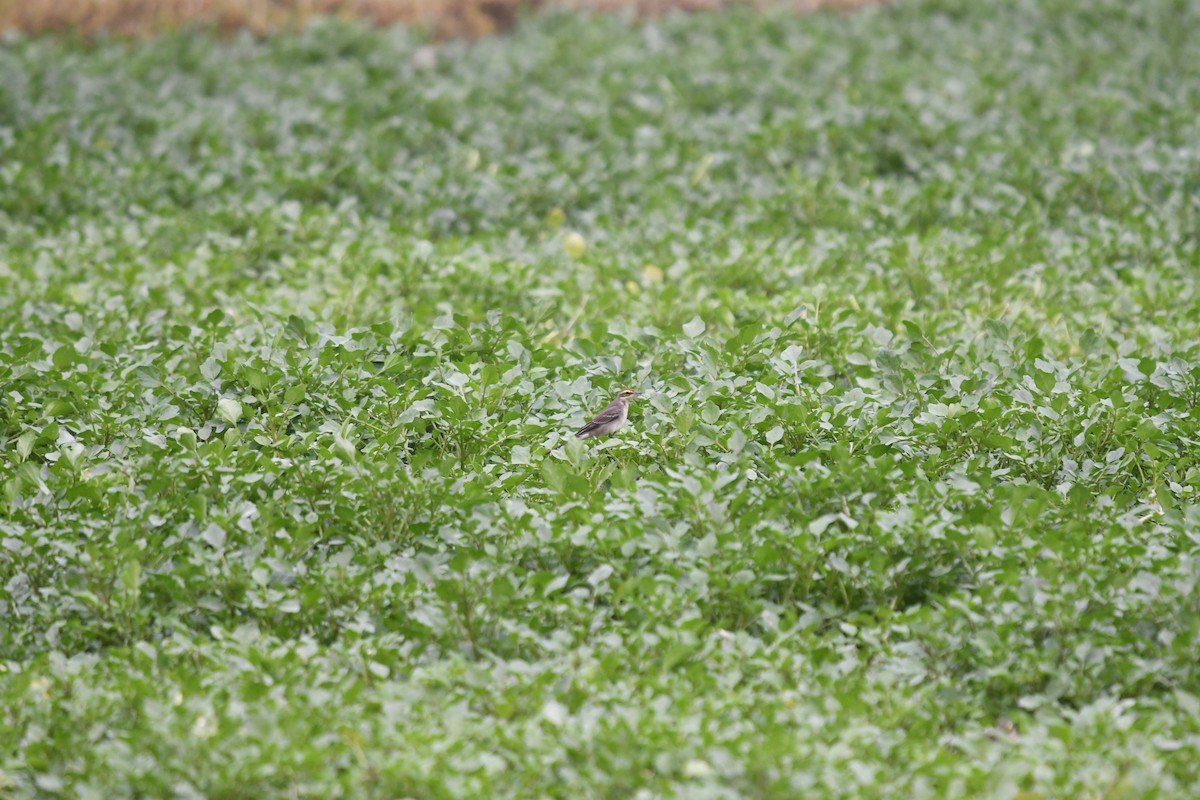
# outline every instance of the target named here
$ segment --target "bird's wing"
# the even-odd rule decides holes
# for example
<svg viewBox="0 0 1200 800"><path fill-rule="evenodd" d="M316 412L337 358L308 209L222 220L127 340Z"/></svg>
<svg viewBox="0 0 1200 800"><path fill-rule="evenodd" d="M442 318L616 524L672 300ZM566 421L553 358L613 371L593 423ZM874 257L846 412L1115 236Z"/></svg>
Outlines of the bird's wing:
<svg viewBox="0 0 1200 800"><path fill-rule="evenodd" d="M597 414L593 419L577 431L577 436L590 432L604 425L620 419L622 412L622 404L618 401L614 401Z"/></svg>

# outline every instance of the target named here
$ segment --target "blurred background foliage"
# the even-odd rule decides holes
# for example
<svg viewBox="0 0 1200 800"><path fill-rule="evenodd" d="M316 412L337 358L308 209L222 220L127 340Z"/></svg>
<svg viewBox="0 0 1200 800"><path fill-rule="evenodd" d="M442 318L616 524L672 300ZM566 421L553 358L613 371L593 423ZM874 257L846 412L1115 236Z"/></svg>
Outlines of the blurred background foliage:
<svg viewBox="0 0 1200 800"><path fill-rule="evenodd" d="M783 5L802 11L830 8L846 10L869 4L880 4L878 0L689 0L1 0L0 5L0 30L20 30L28 33L69 31L91 37L102 32L123 35L150 35L193 23L227 32L248 30L258 35L299 26L313 16L365 19L381 25L401 23L425 27L440 37L458 36L475 37L509 29L521 13L550 5L604 11L631 8L641 15L657 15L676 8L691 11L720 9L735 6Z"/></svg>

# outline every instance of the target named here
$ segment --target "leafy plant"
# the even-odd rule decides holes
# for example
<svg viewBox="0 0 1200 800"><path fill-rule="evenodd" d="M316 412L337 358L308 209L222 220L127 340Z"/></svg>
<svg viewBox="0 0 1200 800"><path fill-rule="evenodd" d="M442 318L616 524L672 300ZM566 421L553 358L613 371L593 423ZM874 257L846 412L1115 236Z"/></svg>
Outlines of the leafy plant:
<svg viewBox="0 0 1200 800"><path fill-rule="evenodd" d="M415 35L327 22L265 42L184 34L137 43L10 39L0 57L0 796L593 797L1193 797L1197 783L1200 304L1196 269L1197 63L1188 49L1194 3L918 1L854 15L720 14L638 23L557 13L532 18L510 38L442 46L434 70L412 65ZM643 390L620 436L580 444L570 433L624 385Z"/></svg>

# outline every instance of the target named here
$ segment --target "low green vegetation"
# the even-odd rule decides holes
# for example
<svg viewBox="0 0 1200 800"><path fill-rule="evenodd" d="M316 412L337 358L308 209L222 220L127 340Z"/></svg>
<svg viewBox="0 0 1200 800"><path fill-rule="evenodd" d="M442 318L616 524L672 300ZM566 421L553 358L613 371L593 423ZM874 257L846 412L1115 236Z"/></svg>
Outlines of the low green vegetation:
<svg viewBox="0 0 1200 800"><path fill-rule="evenodd" d="M1200 62L1189 49L1200 21L1197 2L920 0L852 15L696 15L643 24L556 14L531 19L511 37L441 46L434 65L416 33L326 24L268 42L191 33L148 42L10 39L0 62L0 797L1195 798L1200 767ZM570 434L626 385L643 392L619 436L579 443Z"/></svg>

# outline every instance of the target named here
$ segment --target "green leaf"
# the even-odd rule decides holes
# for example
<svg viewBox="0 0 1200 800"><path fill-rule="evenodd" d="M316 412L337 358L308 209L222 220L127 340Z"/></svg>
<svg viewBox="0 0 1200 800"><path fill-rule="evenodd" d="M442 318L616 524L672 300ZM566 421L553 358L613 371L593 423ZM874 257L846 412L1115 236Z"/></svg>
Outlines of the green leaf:
<svg viewBox="0 0 1200 800"><path fill-rule="evenodd" d="M354 443L350 440L340 435L335 435L333 445L333 452L343 461L353 464L357 460L358 452Z"/></svg>
<svg viewBox="0 0 1200 800"><path fill-rule="evenodd" d="M545 483L558 494L563 492L566 479L570 473L569 467L562 463L545 457L541 462L541 470Z"/></svg>
<svg viewBox="0 0 1200 800"><path fill-rule="evenodd" d="M268 384L268 380L265 374L260 370L248 367L243 369L243 377L249 386L256 390L264 390Z"/></svg>
<svg viewBox="0 0 1200 800"><path fill-rule="evenodd" d="M209 524L204 530L201 535L201 539L215 549L223 549L227 538L226 531L221 527L215 524Z"/></svg>
<svg viewBox="0 0 1200 800"><path fill-rule="evenodd" d="M120 573L120 585L129 593L134 593L138 590L141 581L142 567L141 563L136 559L131 559L125 565Z"/></svg>
<svg viewBox="0 0 1200 800"><path fill-rule="evenodd" d="M285 328L288 335L301 342L307 343L314 335L311 322L294 314L288 316L287 322Z"/></svg>
<svg viewBox="0 0 1200 800"><path fill-rule="evenodd" d="M16 449L19 459L23 461L29 457L33 450L34 445L38 438L38 431L28 429L21 434L17 441Z"/></svg>
<svg viewBox="0 0 1200 800"><path fill-rule="evenodd" d="M683 325L683 331L689 338L696 338L705 332L706 328L706 323L698 316Z"/></svg>
<svg viewBox="0 0 1200 800"><path fill-rule="evenodd" d="M218 401L217 411L220 418L232 426L236 425L241 418L243 411L241 403L235 399L226 397Z"/></svg>
<svg viewBox="0 0 1200 800"><path fill-rule="evenodd" d="M606 581L613 573L614 569L611 565L603 564L598 567L587 577L586 582L594 588Z"/></svg>
<svg viewBox="0 0 1200 800"><path fill-rule="evenodd" d="M686 435L693 425L695 417L694 412L690 406L684 406L680 411L676 417L676 426L681 434Z"/></svg>

